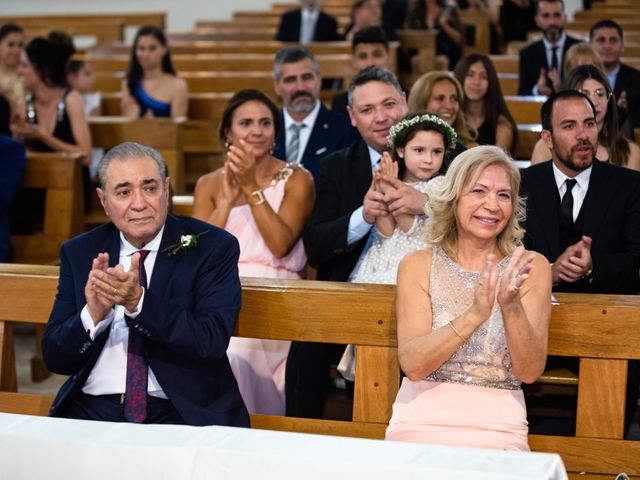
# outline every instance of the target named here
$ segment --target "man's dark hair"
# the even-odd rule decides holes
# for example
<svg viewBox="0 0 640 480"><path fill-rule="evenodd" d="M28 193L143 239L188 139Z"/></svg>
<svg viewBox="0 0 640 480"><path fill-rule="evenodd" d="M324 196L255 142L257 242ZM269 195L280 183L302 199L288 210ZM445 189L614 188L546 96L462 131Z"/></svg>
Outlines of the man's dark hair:
<svg viewBox="0 0 640 480"><path fill-rule="evenodd" d="M285 47L279 50L278 51L275 56L274 65L272 74L273 78L276 82L279 80L281 72L281 68L283 64L296 63L306 59L310 61L312 69L316 75L320 75L320 67L312 52L305 47L295 46L290 47Z"/></svg>
<svg viewBox="0 0 640 480"><path fill-rule="evenodd" d="M1 26L0 29L0 41L10 34L13 33L19 33L23 34L24 32L23 28L14 23L9 22L11 23L6 23Z"/></svg>
<svg viewBox="0 0 640 480"><path fill-rule="evenodd" d="M353 95L356 88L373 81L381 82L392 86L402 95L403 91L395 75L389 69L373 66L369 66L356 74L351 81L348 90L348 105L353 107Z"/></svg>
<svg viewBox="0 0 640 480"><path fill-rule="evenodd" d="M537 15L539 12L539 4L543 2L554 3L560 3L562 6L563 12L565 9L565 5L563 0L536 0L535 3L535 14Z"/></svg>
<svg viewBox="0 0 640 480"><path fill-rule="evenodd" d="M618 33L622 41L623 39L623 30L619 24L613 20L609 19L600 20L593 25L590 30L589 37L590 41L592 41L597 30L604 28L611 28L615 29Z"/></svg>
<svg viewBox="0 0 640 480"><path fill-rule="evenodd" d="M389 51L388 39L384 30L378 26L370 26L362 29L355 33L352 40L352 52L354 52L358 44L382 44L387 52Z"/></svg>
<svg viewBox="0 0 640 480"><path fill-rule="evenodd" d="M542 128L545 130L552 131L552 118L553 108L556 102L560 100L564 100L573 98L586 99L595 116L595 108L589 98L582 93L575 90L562 90L551 95L544 103L541 108L541 118Z"/></svg>

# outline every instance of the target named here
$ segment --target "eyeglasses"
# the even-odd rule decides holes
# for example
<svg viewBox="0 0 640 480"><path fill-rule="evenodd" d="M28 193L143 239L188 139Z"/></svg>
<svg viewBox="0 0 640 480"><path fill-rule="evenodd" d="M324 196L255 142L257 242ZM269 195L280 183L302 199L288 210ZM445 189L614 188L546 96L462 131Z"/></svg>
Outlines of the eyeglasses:
<svg viewBox="0 0 640 480"><path fill-rule="evenodd" d="M593 93L588 90L582 89L578 89L578 93L579 92L590 98L594 98L598 100L606 99L608 101L612 94L612 92L606 89L602 89L598 88Z"/></svg>

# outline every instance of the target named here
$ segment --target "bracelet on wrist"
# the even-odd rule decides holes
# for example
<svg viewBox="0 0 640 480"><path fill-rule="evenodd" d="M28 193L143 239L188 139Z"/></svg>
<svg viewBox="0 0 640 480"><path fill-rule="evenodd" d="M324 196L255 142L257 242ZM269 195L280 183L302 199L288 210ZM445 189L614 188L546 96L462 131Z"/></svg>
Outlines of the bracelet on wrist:
<svg viewBox="0 0 640 480"><path fill-rule="evenodd" d="M249 197L253 199L257 199L254 201L249 201L250 206L257 206L262 204L266 202L266 199L262 190L260 189L259 189L251 193Z"/></svg>

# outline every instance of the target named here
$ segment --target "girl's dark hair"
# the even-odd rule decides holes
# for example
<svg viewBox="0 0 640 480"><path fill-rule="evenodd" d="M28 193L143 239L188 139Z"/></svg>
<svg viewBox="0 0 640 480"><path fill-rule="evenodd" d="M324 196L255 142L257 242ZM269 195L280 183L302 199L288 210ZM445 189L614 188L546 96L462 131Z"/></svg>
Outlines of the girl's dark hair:
<svg viewBox="0 0 640 480"><path fill-rule="evenodd" d="M0 41L1 41L7 36L10 34L15 33L19 33L23 34L24 32L23 28L14 23L6 23L1 26L0 27Z"/></svg>
<svg viewBox="0 0 640 480"><path fill-rule="evenodd" d="M85 60L71 58L67 63L66 68L66 74L69 75L77 75L80 71L87 63Z"/></svg>
<svg viewBox="0 0 640 480"><path fill-rule="evenodd" d="M470 68L474 64L478 62L482 63L487 72L488 82L488 88L483 100L485 116L485 121L493 132L497 131L498 120L501 115L505 117L511 126L513 131L513 139L510 153L514 152L517 144L518 136L518 130L517 125L507 107L496 72L495 66L488 56L483 54L473 53L462 58L457 64L454 71L454 75L464 89L464 82ZM463 113L467 110L469 101L468 97L465 93L464 101L462 105Z"/></svg>
<svg viewBox="0 0 640 480"><path fill-rule="evenodd" d="M172 64L170 53L165 35L159 28L153 25L146 25L141 27L136 34L132 48L131 53L129 66L127 74L127 83L130 94L133 95L137 82L143 78L143 70L137 59L136 51L140 37L145 36L153 36L163 47L167 48L166 52L162 59L162 63L161 67L163 72L175 75L177 74Z"/></svg>
<svg viewBox="0 0 640 480"><path fill-rule="evenodd" d="M628 141L619 133L617 105L613 91L606 75L600 70L592 65L582 65L572 69L562 83L562 88L572 90L580 90L583 82L587 79L592 79L602 84L610 96L607 103L607 112L604 119L602 128L599 133L598 142L610 150L610 163L622 166L626 165L630 152Z"/></svg>
<svg viewBox="0 0 640 480"><path fill-rule="evenodd" d="M226 135L231 127L233 115L236 109L247 102L254 101L262 103L270 110L274 125L274 138L277 138L279 131L279 113L276 105L267 95L260 91L253 89L245 89L239 91L232 96L223 113L219 127L219 137L223 144L226 140Z"/></svg>
<svg viewBox="0 0 640 480"><path fill-rule="evenodd" d="M442 135L445 155L450 148L449 144L447 131L445 127L435 122L427 121L420 121L403 129L394 137L393 143L393 147L390 152L392 159L398 163L398 178L402 180L406 173L406 165L404 159L398 155L397 148L405 148L408 143L421 131L433 131ZM404 117L401 121L409 120L415 117L427 114L436 116L438 115L424 110L419 111L410 113ZM447 173L443 154L443 161L439 171L440 174Z"/></svg>
<svg viewBox="0 0 640 480"><path fill-rule="evenodd" d="M25 53L41 81L49 87L67 87L66 74L66 64L70 55L68 47L55 44L48 40L42 37L36 37L27 44L25 48Z"/></svg>

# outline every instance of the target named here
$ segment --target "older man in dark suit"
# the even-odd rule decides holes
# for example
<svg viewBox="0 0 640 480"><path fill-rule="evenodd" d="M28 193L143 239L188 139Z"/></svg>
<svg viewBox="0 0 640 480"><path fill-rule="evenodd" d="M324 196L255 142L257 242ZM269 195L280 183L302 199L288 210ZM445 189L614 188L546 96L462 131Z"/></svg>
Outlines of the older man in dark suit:
<svg viewBox="0 0 640 480"><path fill-rule="evenodd" d="M552 160L528 168L522 172L521 194L526 197L527 207L525 247L540 252L552 263L554 291L581 293L637 294L640 290L640 173L595 159L598 135L594 108L588 98L581 93L571 90L552 95L542 107L542 138L552 154ZM630 424L637 404L639 375L637 362L630 362L628 384L626 426ZM578 367L565 360L552 359L554 366Z"/></svg>
<svg viewBox="0 0 640 480"><path fill-rule="evenodd" d="M564 56L570 46L581 41L565 34L566 17L563 0L537 0L535 21L542 34L542 39L535 42L522 49L519 54L519 95L543 95L547 96L553 93L553 83L560 83Z"/></svg>
<svg viewBox="0 0 640 480"><path fill-rule="evenodd" d="M125 143L113 148L101 161L99 198L111 222L73 239L62 246L58 292L43 341L44 360L51 371L71 376L57 395L51 410L52 416L82 419L142 423L249 426L249 418L225 353L242 302L237 266L239 247L236 239L222 230L196 220L168 215L169 183L162 158L155 150L135 143Z"/></svg>
<svg viewBox="0 0 640 480"><path fill-rule="evenodd" d="M284 107L279 116L280 132L276 140L274 156L291 163L300 163L316 177L321 159L333 152L349 146L356 139L356 134L345 115L327 109L320 100L321 77L319 65L311 52L303 47L285 47L276 53L273 75L275 92L282 98Z"/></svg>
<svg viewBox="0 0 640 480"><path fill-rule="evenodd" d="M285 12L281 18L277 34L275 39L279 41L307 43L312 42L335 41L340 40L337 23L336 19L321 10L319 0L300 0L300 6L301 8Z"/></svg>

